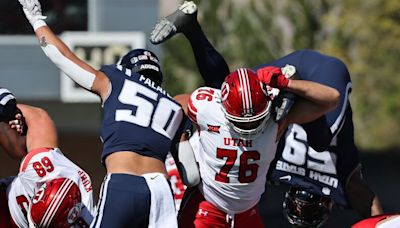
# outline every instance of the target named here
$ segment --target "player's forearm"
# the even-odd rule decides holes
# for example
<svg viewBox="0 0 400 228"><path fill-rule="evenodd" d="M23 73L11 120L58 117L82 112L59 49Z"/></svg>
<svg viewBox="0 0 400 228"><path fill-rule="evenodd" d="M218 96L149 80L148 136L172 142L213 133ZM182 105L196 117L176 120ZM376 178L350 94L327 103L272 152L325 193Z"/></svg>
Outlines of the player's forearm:
<svg viewBox="0 0 400 228"><path fill-rule="evenodd" d="M86 89L91 90L95 80L97 71L78 58L52 31L45 23L46 16L42 15L41 5L38 0L18 0L27 19L31 25L40 43L42 49L45 53L56 65L60 69L73 80ZM93 92L99 93L99 91L95 91Z"/></svg>
<svg viewBox="0 0 400 228"><path fill-rule="evenodd" d="M77 57L63 41L57 36L56 36L48 26L44 26L39 28L35 31L36 36L42 46L46 44L42 42L44 42L54 45L64 56L72 61L77 64L85 70L94 74L96 73L96 70L95 70L83 61Z"/></svg>
<svg viewBox="0 0 400 228"><path fill-rule="evenodd" d="M43 26L35 30L36 35L39 40L42 49L52 62L61 70L73 80L81 86L86 89L91 90L96 76L95 76L97 71L78 58L51 30L48 26Z"/></svg>
<svg viewBox="0 0 400 228"><path fill-rule="evenodd" d="M54 123L48 113L44 110L40 108L22 104L18 104L18 108L20 109L22 113L25 118L26 125L28 126L28 129L26 137L26 145L28 152L34 149L45 147L51 148L58 147L58 140L56 128Z"/></svg>
<svg viewBox="0 0 400 228"><path fill-rule="evenodd" d="M290 80L287 88L285 89L296 94L302 97L307 100L308 100L324 109L324 112L327 112L335 108L338 104L340 98L340 94L336 89L317 83L309 81L301 80Z"/></svg>
<svg viewBox="0 0 400 228"><path fill-rule="evenodd" d="M382 208L381 204L377 196L375 195L372 202L371 209L371 216L374 216L379 215L384 213L383 209Z"/></svg>

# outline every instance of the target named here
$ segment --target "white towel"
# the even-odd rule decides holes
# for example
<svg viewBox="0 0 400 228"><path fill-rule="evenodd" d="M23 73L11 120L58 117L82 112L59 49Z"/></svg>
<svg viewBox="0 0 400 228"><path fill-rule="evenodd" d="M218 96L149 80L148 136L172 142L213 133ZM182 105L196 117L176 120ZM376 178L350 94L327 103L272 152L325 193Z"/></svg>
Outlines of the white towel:
<svg viewBox="0 0 400 228"><path fill-rule="evenodd" d="M170 191L170 187L168 182L165 177L162 173L149 173L142 175L145 178L151 192L151 201L149 221L149 228L178 228L177 220L173 198L172 192Z"/></svg>

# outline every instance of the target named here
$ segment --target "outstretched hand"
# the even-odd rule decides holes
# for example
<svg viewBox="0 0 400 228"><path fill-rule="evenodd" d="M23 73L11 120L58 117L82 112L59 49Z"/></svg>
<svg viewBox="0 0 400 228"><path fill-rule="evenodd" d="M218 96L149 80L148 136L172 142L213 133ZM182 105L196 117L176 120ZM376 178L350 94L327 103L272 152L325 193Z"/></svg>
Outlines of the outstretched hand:
<svg viewBox="0 0 400 228"><path fill-rule="evenodd" d="M281 68L270 66L266 66L268 67L261 68L257 70L257 75L260 81L272 87L280 89L283 89L287 87L289 82L289 79L285 77L286 76L282 73Z"/></svg>
<svg viewBox="0 0 400 228"><path fill-rule="evenodd" d="M46 19L46 16L43 16L42 13L41 5L39 1L40 0L18 0L19 2L22 6L26 17L32 26L35 28L36 21L37 22Z"/></svg>

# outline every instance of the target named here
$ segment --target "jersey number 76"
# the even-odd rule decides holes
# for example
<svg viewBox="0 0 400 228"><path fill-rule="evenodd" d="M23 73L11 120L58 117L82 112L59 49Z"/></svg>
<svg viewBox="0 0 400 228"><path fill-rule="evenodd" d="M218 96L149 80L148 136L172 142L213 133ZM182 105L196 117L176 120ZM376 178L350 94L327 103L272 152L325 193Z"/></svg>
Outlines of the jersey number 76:
<svg viewBox="0 0 400 228"><path fill-rule="evenodd" d="M258 170L259 165L255 163L249 164L249 160L256 161L260 159L260 153L257 151L244 151L239 157L240 162L239 169L238 181L241 183L249 183L253 182L257 178ZM229 179L228 175L235 163L237 158L237 150L217 148L217 158L223 159L226 158L225 164L221 167L220 172L215 174L215 180L221 182L226 183L230 183L230 179Z"/></svg>

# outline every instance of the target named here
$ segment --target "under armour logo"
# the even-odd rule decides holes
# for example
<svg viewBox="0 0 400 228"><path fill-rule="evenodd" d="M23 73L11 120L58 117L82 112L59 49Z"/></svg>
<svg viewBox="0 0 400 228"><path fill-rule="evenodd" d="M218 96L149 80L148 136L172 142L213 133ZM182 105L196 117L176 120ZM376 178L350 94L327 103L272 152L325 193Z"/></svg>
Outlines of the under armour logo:
<svg viewBox="0 0 400 228"><path fill-rule="evenodd" d="M206 217L208 215L208 211L204 211L203 209L199 209L198 214L198 215Z"/></svg>

